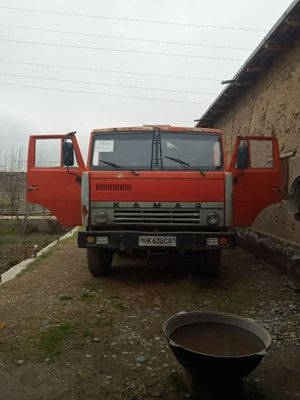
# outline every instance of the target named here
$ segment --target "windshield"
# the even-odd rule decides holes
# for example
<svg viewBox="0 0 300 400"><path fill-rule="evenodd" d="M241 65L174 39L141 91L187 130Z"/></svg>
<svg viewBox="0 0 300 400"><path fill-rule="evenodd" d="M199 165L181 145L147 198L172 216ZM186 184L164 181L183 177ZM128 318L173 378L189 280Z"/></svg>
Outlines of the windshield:
<svg viewBox="0 0 300 400"><path fill-rule="evenodd" d="M93 152L92 166L98 169L111 170L118 169L127 169L150 170L151 168L153 132L146 133L124 133L102 134L97 134L94 141Z"/></svg>
<svg viewBox="0 0 300 400"><path fill-rule="evenodd" d="M189 169L213 170L220 169L222 166L221 149L219 135L207 134L195 134L193 133L175 134L168 132L167 133L163 132L161 135L161 141L163 164L165 170L172 170L180 168ZM180 165L180 160L181 162L181 168Z"/></svg>
<svg viewBox="0 0 300 400"><path fill-rule="evenodd" d="M156 131L154 132L129 132L121 133L117 132L108 134L98 134L94 136L91 165L94 169L109 170L123 169L138 170L195 170L208 171L219 170L223 167L220 137L218 134L213 134L182 132L164 132Z"/></svg>

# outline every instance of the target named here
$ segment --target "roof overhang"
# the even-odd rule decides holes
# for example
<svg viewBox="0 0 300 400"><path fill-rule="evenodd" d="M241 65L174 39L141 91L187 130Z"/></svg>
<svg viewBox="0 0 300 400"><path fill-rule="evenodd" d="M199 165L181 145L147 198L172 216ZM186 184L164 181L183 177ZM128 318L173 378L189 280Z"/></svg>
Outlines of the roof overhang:
<svg viewBox="0 0 300 400"><path fill-rule="evenodd" d="M299 37L300 27L300 0L295 0L252 53L233 78L222 83L227 85L221 93L202 116L200 119L195 120L197 127L209 127L213 126L215 120L223 114L229 107L232 102L244 93L245 88L251 86L261 73L269 69L273 61L284 51L291 47L294 40Z"/></svg>

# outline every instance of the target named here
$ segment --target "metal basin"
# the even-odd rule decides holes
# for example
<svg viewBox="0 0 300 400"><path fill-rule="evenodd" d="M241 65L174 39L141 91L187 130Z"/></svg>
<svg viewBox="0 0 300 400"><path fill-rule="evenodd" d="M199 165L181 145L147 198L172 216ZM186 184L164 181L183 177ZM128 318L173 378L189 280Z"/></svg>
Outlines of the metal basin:
<svg viewBox="0 0 300 400"><path fill-rule="evenodd" d="M178 361L185 369L192 378L203 382L207 382L211 385L219 385L225 387L237 386L242 381L243 377L256 368L263 358L271 343L271 335L262 327L253 321L235 315L217 312L194 311L177 314L168 319L163 326L163 331L169 343L171 350Z"/></svg>

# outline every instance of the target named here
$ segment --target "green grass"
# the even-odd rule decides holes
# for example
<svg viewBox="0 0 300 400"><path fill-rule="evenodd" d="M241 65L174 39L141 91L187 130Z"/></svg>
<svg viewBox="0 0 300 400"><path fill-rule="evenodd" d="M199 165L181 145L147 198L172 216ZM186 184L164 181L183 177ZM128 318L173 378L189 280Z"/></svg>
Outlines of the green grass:
<svg viewBox="0 0 300 400"><path fill-rule="evenodd" d="M128 308L123 302L121 297L117 295L113 295L109 297L112 301L112 303L113 307L117 309L122 311Z"/></svg>
<svg viewBox="0 0 300 400"><path fill-rule="evenodd" d="M13 235L19 233L20 229L20 222L16 220L10 220L8 224L7 221L0 221L0 235Z"/></svg>
<svg viewBox="0 0 300 400"><path fill-rule="evenodd" d="M177 371L171 372L168 376L168 380L175 390L179 392L186 392L186 387L184 381L183 376L181 372L176 370Z"/></svg>
<svg viewBox="0 0 300 400"><path fill-rule="evenodd" d="M126 309L127 309L127 307L124 303L120 302L117 302L113 304L114 307L119 310L122 311Z"/></svg>
<svg viewBox="0 0 300 400"><path fill-rule="evenodd" d="M87 292L83 292L80 297L81 300L85 301L89 301L95 298L95 295Z"/></svg>
<svg viewBox="0 0 300 400"><path fill-rule="evenodd" d="M90 330L87 329L83 331L82 334L84 338L90 338L94 337L94 333Z"/></svg>
<svg viewBox="0 0 300 400"><path fill-rule="evenodd" d="M98 317L96 321L97 326L99 326L101 328L111 327L113 324L113 320L110 318L104 318Z"/></svg>
<svg viewBox="0 0 300 400"><path fill-rule="evenodd" d="M54 327L48 329L47 331L43 332L39 340L39 348L50 357L59 354L61 347L67 338L68 338L75 332L75 328L72 324L64 323L66 324L61 324Z"/></svg>

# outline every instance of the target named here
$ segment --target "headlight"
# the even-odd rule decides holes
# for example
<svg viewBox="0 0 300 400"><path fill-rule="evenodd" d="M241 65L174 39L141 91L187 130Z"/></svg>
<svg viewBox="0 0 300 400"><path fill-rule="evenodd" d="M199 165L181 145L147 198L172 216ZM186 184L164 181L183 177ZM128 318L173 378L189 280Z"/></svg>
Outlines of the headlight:
<svg viewBox="0 0 300 400"><path fill-rule="evenodd" d="M104 224L108 222L108 214L104 211L97 211L95 215L95 220L97 224Z"/></svg>
<svg viewBox="0 0 300 400"><path fill-rule="evenodd" d="M219 215L218 213L214 211L211 211L207 213L207 223L210 225L217 225L219 222Z"/></svg>

